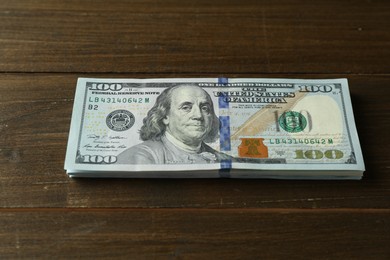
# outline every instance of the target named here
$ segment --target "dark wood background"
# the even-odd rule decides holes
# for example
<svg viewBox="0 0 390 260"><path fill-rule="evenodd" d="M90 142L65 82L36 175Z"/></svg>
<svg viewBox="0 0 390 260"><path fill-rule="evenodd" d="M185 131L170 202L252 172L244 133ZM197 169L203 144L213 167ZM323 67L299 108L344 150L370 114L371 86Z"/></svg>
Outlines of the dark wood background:
<svg viewBox="0 0 390 260"><path fill-rule="evenodd" d="M390 170L389 149L390 109L389 105L390 83L390 1L298 1L204 0L180 1L176 0L92 1L33 0L29 1L0 0L0 259L35 258L99 258L156 259L194 258L201 259L271 259L275 258L326 259L390 259ZM233 77L348 78L356 121L367 169L362 181L300 181L215 179L211 180L115 179L69 179L63 168L76 82L79 76L89 77L145 78L170 77Z"/></svg>

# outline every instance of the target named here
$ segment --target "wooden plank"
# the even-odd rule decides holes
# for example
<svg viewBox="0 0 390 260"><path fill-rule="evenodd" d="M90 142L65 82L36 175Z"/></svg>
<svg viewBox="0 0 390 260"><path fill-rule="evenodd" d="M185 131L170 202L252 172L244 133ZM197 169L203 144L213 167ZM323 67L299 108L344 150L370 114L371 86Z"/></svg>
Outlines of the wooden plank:
<svg viewBox="0 0 390 260"><path fill-rule="evenodd" d="M104 1L75 1L65 4L61 1L15 1L5 0L0 5L0 72L77 72L186 73L215 73L219 74L234 73L388 73L390 57L390 35L388 29L390 25L390 4L386 1L355 1L353 5L346 1L307 1L298 4L294 1L265 1L260 4L256 1L248 0L238 1L198 1L188 4L181 1L117 1L108 3Z"/></svg>
<svg viewBox="0 0 390 260"><path fill-rule="evenodd" d="M1 74L0 79L0 207L117 207L162 208L169 207L192 208L273 208L344 208L389 208L390 187L389 160L387 149L388 140L389 118L388 94L389 76L350 76L350 87L357 125L365 159L367 170L363 181L282 181L260 180L133 180L106 180L95 179L79 180L69 179L64 172L63 167L77 75L71 74ZM266 77L271 75L247 74L246 77ZM148 77L144 75L129 75L125 74L120 77ZM298 75L272 75L276 77L298 77ZM307 75L307 78L319 78L325 75ZM202 75L185 74L180 76L191 77L198 77ZM342 77L346 75L326 75L329 78ZM154 73L153 77L165 77ZM102 77L109 77L113 75L98 75ZM227 76L238 77L237 73Z"/></svg>
<svg viewBox="0 0 390 260"><path fill-rule="evenodd" d="M145 210L39 210L0 210L0 255L4 258L49 258L53 256L69 258L110 258L162 259L181 258L212 259L252 259L256 258L279 259L388 259L390 252L388 245L390 231L389 210L281 210L277 209L271 210L163 210L159 209Z"/></svg>

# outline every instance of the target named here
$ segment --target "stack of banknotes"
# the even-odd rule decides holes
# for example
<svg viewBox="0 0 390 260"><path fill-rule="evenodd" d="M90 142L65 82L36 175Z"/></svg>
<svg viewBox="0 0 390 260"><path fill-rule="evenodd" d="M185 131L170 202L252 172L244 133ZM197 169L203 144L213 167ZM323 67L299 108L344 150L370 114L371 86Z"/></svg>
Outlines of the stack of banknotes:
<svg viewBox="0 0 390 260"><path fill-rule="evenodd" d="M354 119L347 79L304 80L298 79L224 78L121 79L78 78L65 163L67 174L72 177L190 178L272 178L295 179L360 179L364 171L364 164Z"/></svg>

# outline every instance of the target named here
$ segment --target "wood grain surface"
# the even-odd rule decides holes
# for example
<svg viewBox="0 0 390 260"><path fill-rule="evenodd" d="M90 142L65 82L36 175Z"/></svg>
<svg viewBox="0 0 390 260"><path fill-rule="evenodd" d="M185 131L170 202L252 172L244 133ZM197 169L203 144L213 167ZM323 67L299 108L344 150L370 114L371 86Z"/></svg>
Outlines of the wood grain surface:
<svg viewBox="0 0 390 260"><path fill-rule="evenodd" d="M69 258L89 258L164 259L187 258L208 259L212 256L222 259L260 258L265 259L273 258L328 259L375 259L382 258L388 254L389 235L382 230L389 229L388 210L324 210L320 212L311 210L267 210L251 209L229 210L192 209L180 210L171 209L91 210L13 210L5 210L0 216L0 236L2 243L1 251L4 258L29 258L33 256L39 258L50 258L54 256L65 256Z"/></svg>
<svg viewBox="0 0 390 260"><path fill-rule="evenodd" d="M1 0L0 5L0 259L58 258L193 259L390 259L390 159L388 154L390 121L390 1L235 1L119 0L115 1ZM304 181L209 179L205 180L123 179L69 179L63 168L77 77L133 78L218 77L348 78L357 128L367 169L362 181Z"/></svg>

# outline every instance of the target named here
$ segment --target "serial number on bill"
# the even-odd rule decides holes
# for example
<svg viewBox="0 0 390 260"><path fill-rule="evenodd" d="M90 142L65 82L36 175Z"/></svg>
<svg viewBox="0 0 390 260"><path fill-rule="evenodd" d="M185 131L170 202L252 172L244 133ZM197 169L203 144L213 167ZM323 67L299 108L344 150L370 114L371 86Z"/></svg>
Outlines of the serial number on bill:
<svg viewBox="0 0 390 260"><path fill-rule="evenodd" d="M333 144L333 139L331 138L326 139L324 138L272 138L274 139L269 139L269 144Z"/></svg>
<svg viewBox="0 0 390 260"><path fill-rule="evenodd" d="M105 98L99 97L89 97L89 102L92 103L149 103L151 99L147 98L141 97L133 98L135 97L125 98L109 98L103 97Z"/></svg>

